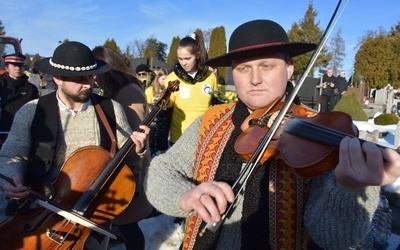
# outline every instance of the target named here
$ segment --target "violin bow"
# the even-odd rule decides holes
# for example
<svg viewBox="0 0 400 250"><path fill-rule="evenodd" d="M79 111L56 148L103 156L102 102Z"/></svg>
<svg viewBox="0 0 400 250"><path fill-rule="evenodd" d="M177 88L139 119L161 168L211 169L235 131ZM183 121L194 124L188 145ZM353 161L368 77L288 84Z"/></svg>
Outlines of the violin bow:
<svg viewBox="0 0 400 250"><path fill-rule="evenodd" d="M65 218L71 221L82 225L104 235L116 240L121 238L114 233L98 224L95 223L79 214L79 213L73 211L45 197L31 189L29 189L30 195L35 198L36 198L34 202L39 205ZM13 185L15 185L12 179L0 173L0 178L8 182Z"/></svg>
<svg viewBox="0 0 400 250"><path fill-rule="evenodd" d="M345 5L341 10L340 14L336 17L338 11L343 0L339 0L337 5L316 49L314 51L311 58L308 63L306 69L303 73L299 81L287 97L282 108L281 109L265 135L260 141L260 145L255 151L240 173L238 178L232 186L235 196L235 198L226 211L221 217L220 221L208 223L200 232L200 236L204 235L206 229L211 231L216 232L225 219L234 208L239 193L243 191L245 184L253 171L259 164L269 144L284 118L306 78L317 58L321 52L340 17L350 0L347 0Z"/></svg>
<svg viewBox="0 0 400 250"><path fill-rule="evenodd" d="M345 6L341 10L340 14L336 17L338 11L343 0L339 0L334 12L325 30L317 47L314 51L311 58L308 63L306 68L301 77L298 83L296 83L292 91L290 92L277 116L271 125L268 131L264 137L260 142L261 145L265 145L262 148L260 147L254 152L252 156L249 160L249 162L260 162L262 157L274 135L278 129L290 107L296 97L306 78L317 58L321 52L340 17L347 5L350 0L347 0ZM253 170L257 164L253 164L252 169L246 179L247 180L249 175L253 172Z"/></svg>

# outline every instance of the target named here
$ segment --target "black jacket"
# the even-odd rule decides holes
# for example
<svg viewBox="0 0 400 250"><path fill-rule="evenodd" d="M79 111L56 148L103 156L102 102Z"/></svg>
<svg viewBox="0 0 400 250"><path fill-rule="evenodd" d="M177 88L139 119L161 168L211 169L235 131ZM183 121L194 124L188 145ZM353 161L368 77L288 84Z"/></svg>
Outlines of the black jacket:
<svg viewBox="0 0 400 250"><path fill-rule="evenodd" d="M336 86L338 90L339 94L340 94L345 91L347 91L348 87L348 84L345 78L343 77L338 76L336 80L337 84L337 86Z"/></svg>
<svg viewBox="0 0 400 250"><path fill-rule="evenodd" d="M0 109L1 107L0 116L0 131L9 131L11 127L14 117L15 113L25 104L30 101L39 97L39 93L37 87L29 82L27 76L23 75L20 79L16 80L11 79L8 75L8 73L4 73L3 75L0 75Z"/></svg>
<svg viewBox="0 0 400 250"><path fill-rule="evenodd" d="M332 88L329 84L324 88L322 90L322 95L331 96L335 95L334 94L334 89L337 88L336 84L336 77L332 75L331 77L330 77L325 74L323 77L322 82L322 83L326 82L329 83L333 83L336 85Z"/></svg>

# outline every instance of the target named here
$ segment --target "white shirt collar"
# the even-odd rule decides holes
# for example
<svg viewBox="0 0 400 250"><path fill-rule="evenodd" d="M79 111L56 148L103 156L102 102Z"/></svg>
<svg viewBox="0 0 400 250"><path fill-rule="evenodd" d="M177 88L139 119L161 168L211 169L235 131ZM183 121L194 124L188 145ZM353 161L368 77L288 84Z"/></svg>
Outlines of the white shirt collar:
<svg viewBox="0 0 400 250"><path fill-rule="evenodd" d="M91 99L89 97L89 100L87 102L83 103L80 109L73 109L64 104L58 96L58 89L57 92L56 96L60 110L65 111L73 115L76 115L87 109L92 103Z"/></svg>

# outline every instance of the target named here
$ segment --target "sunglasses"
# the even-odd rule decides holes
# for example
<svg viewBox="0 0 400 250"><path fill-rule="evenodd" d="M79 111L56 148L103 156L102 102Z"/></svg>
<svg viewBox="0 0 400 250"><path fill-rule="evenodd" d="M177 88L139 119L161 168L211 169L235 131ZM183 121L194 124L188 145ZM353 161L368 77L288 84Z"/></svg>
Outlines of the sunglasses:
<svg viewBox="0 0 400 250"><path fill-rule="evenodd" d="M147 76L147 73L137 73L138 76Z"/></svg>

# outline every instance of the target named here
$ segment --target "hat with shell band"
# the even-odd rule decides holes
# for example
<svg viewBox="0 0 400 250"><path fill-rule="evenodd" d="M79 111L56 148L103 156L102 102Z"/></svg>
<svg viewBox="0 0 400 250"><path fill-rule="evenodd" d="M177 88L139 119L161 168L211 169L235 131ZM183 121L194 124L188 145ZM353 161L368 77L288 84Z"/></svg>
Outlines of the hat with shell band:
<svg viewBox="0 0 400 250"><path fill-rule="evenodd" d="M3 56L4 60L5 63L18 64L23 64L25 63L25 59L26 57L20 53L15 53L13 54L5 55Z"/></svg>
<svg viewBox="0 0 400 250"><path fill-rule="evenodd" d="M231 66L232 60L238 59L242 59L274 53L287 53L292 57L309 52L316 48L316 44L297 42L289 42L287 34L281 26L275 22L270 20L254 20L245 23L236 28L232 34L229 41L229 52L224 55L213 58L204 63L210 66Z"/></svg>
<svg viewBox="0 0 400 250"><path fill-rule="evenodd" d="M101 60L95 58L91 50L85 45L79 42L72 41L64 43L57 47L53 54L53 57L41 59L34 64L34 67L41 72L52 75L69 77L70 76L83 76L95 74L101 74L107 72L112 68L108 64Z"/></svg>

